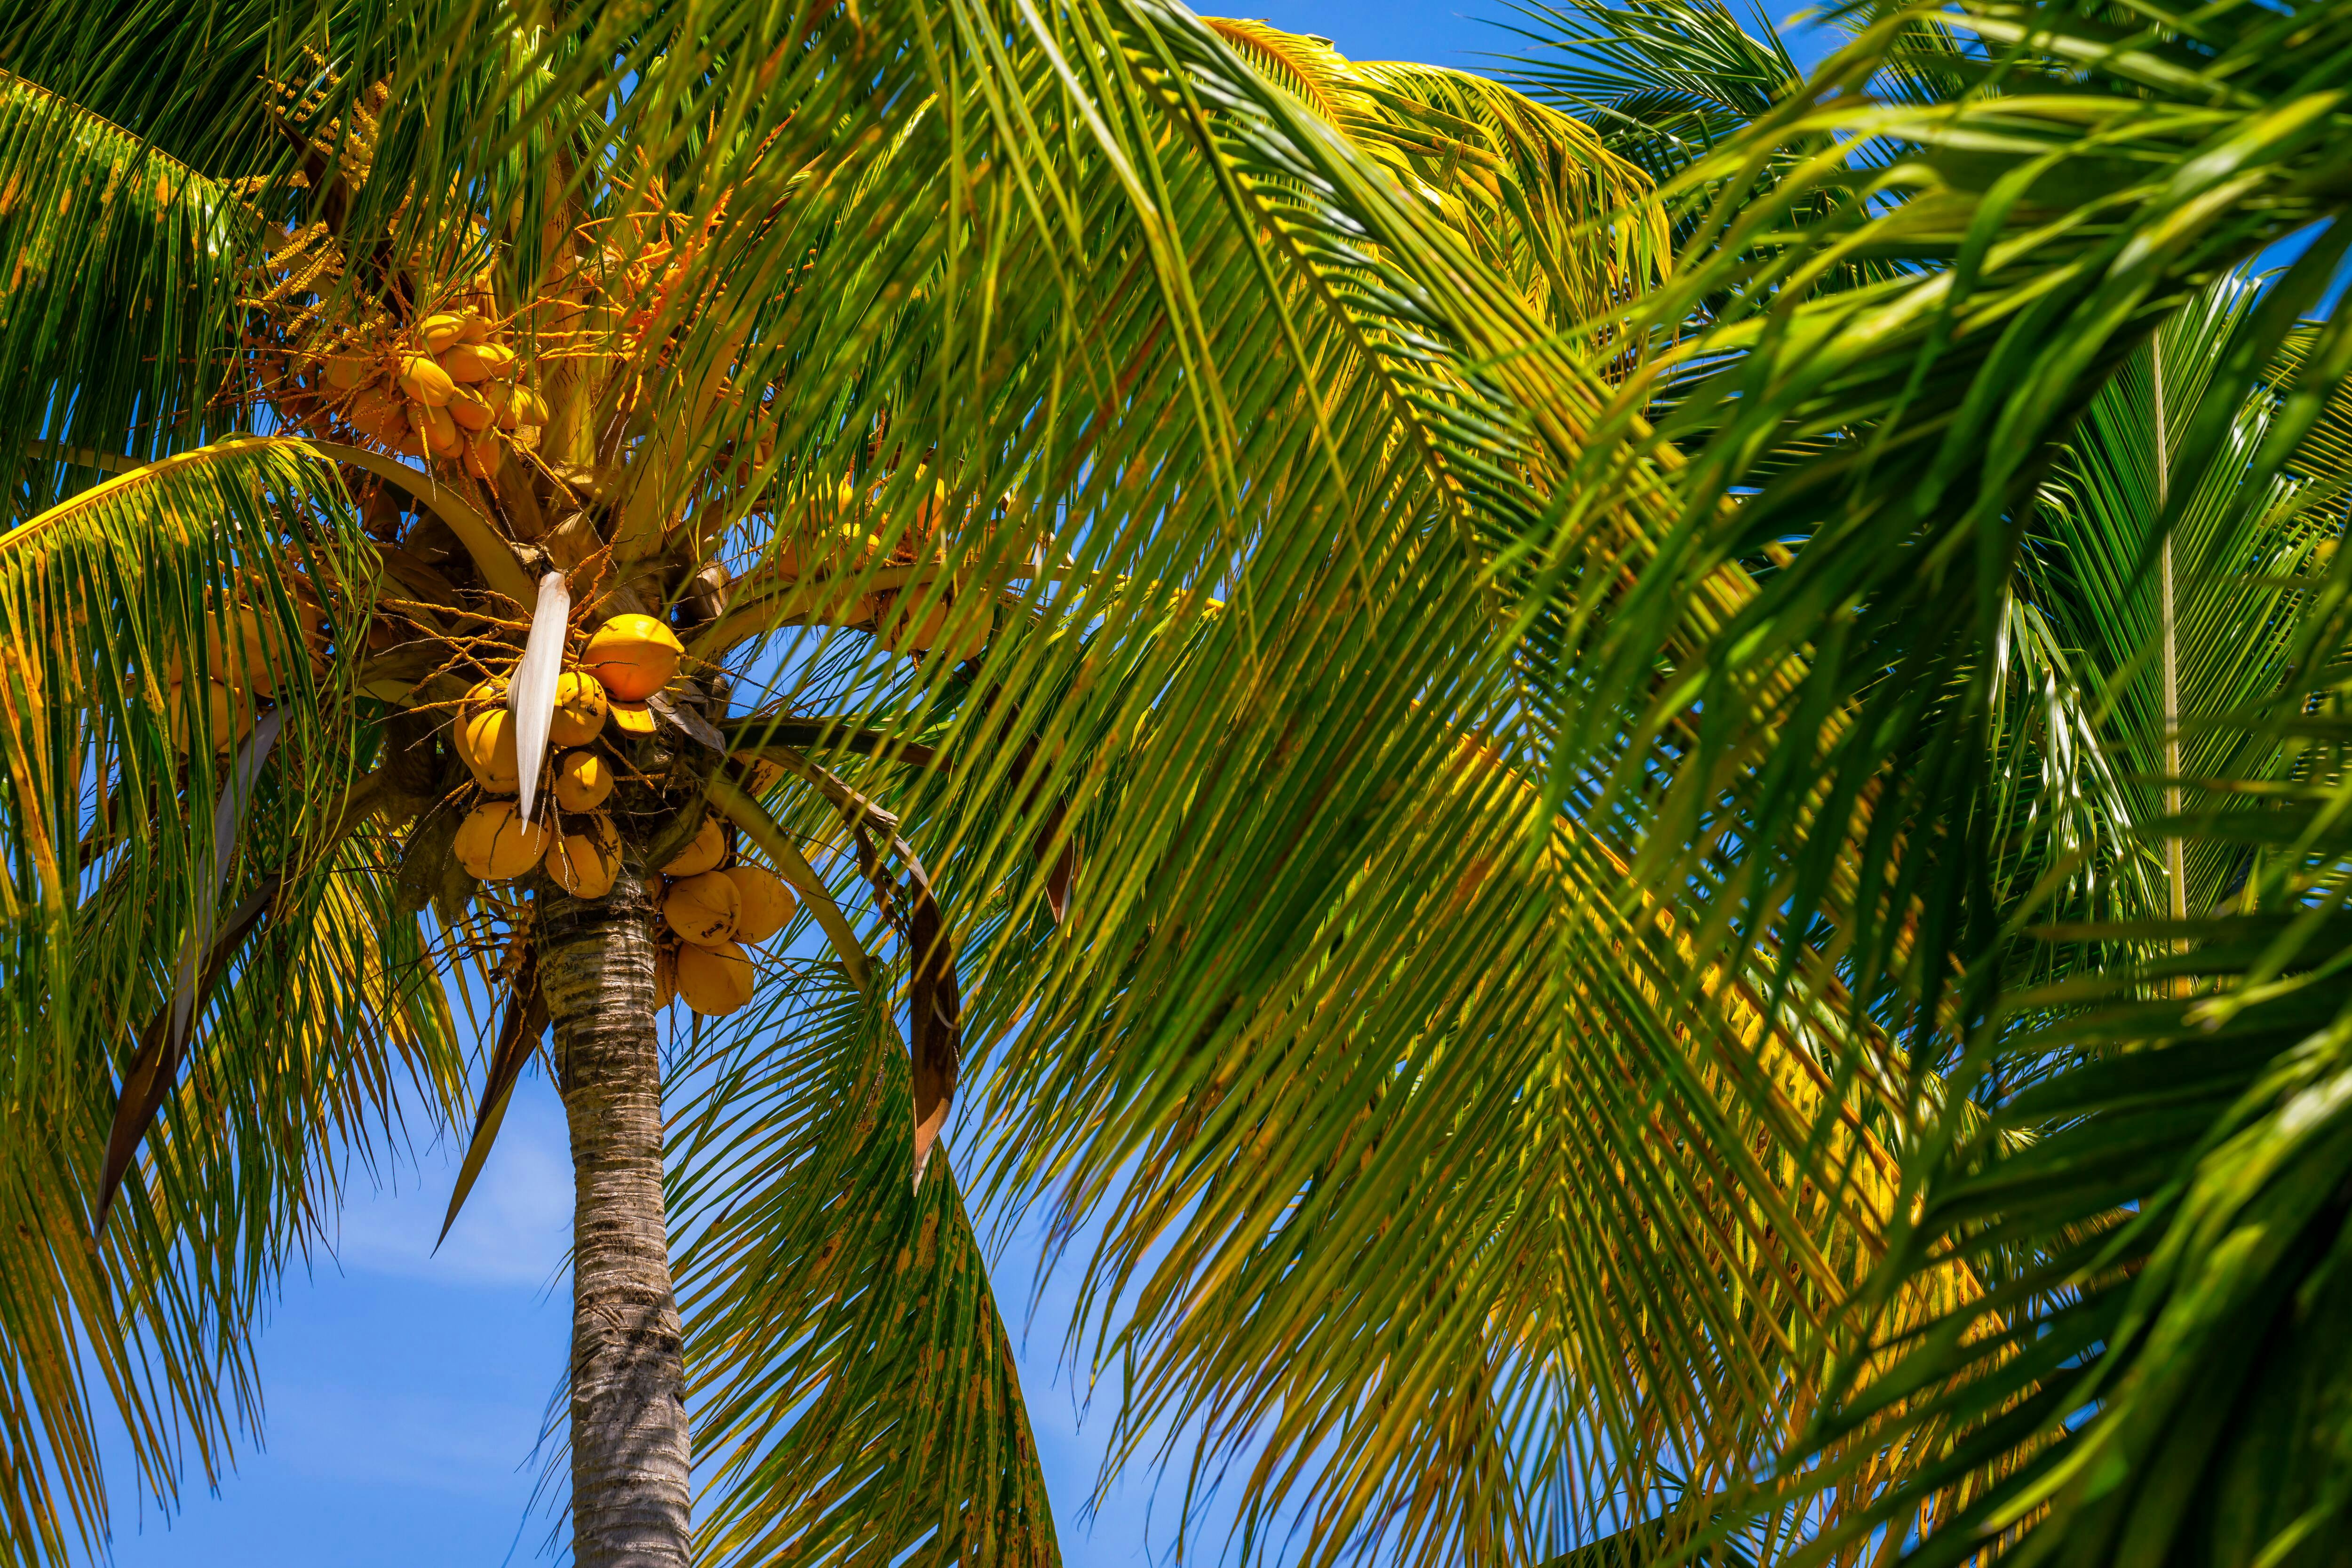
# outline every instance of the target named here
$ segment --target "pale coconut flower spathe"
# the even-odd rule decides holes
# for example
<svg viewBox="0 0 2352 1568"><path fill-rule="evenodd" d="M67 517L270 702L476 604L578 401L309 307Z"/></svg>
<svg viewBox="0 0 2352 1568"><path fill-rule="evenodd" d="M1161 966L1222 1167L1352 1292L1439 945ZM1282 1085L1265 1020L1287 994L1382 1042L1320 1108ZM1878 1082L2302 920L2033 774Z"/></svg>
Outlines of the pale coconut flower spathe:
<svg viewBox="0 0 2352 1568"><path fill-rule="evenodd" d="M566 577L561 573L549 573L541 580L538 600L524 653L512 676L509 690L509 706L515 723L520 783L519 816L527 823L531 817L562 670L562 658L572 601Z"/></svg>

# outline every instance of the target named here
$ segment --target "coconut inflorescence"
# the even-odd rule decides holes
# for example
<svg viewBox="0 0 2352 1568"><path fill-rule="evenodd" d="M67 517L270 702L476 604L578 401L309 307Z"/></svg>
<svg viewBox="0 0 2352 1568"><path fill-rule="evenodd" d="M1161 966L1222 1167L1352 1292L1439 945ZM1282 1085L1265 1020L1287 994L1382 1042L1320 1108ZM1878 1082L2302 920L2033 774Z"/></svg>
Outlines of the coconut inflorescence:
<svg viewBox="0 0 2352 1568"><path fill-rule="evenodd" d="M439 303L405 323L382 314L303 339L291 357L326 416L346 427L353 438L406 456L453 465L477 479L492 479L504 459L503 442L532 449L550 415L532 384L533 372L509 341L515 322L498 310L490 274L430 282L430 268L419 265Z"/></svg>
<svg viewBox="0 0 2352 1568"><path fill-rule="evenodd" d="M547 734L552 796L559 810L570 816L601 812L614 789L614 763L597 746L617 705L597 671L583 668L565 670L559 676ZM520 790L517 723L509 707L509 683L495 677L473 686L461 703L453 728L454 744L483 794L495 796L513 795ZM624 689L640 690L650 666L659 664L659 639L625 626L623 637L607 640L607 655L618 645L624 651L615 663ZM557 879L577 893L581 886L596 886L595 898L609 890L609 879L568 872ZM649 616L617 617L657 626Z"/></svg>

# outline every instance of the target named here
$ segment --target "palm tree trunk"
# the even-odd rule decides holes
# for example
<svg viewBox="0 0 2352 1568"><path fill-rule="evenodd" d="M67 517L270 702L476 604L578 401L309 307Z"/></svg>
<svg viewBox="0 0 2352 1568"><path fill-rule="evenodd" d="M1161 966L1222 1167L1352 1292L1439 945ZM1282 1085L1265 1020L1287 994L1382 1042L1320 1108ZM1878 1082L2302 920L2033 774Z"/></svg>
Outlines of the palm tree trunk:
<svg viewBox="0 0 2352 1568"><path fill-rule="evenodd" d="M579 1568L684 1568L688 1561L689 1456L683 1392L680 1322L670 1276L662 1185L662 1118L655 1011L654 954L640 868L629 865L606 898L587 901L552 893L541 899L537 921L541 977L553 1026L575 1172L574 1314L571 1387L573 1560Z"/></svg>

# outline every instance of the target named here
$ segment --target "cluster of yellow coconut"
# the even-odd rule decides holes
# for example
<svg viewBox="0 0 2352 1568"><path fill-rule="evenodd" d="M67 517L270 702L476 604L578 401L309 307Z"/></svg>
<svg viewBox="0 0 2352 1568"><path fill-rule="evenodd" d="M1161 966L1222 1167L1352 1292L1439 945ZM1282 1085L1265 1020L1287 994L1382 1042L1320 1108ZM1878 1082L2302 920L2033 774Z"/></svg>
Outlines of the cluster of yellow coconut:
<svg viewBox="0 0 2352 1568"><path fill-rule="evenodd" d="M614 760L596 747L609 726L624 734L652 731L647 700L674 677L684 650L667 626L651 616L624 615L610 619L588 640L578 668L561 674L548 734L554 812L526 823L516 810L520 781L516 731L503 681L484 681L470 691L457 720L457 746L482 795L462 823L454 847L467 872L484 881L514 881L541 868L567 893L590 900L608 895L622 868L621 834L604 808L614 787ZM706 816L693 843L648 882L648 891L674 942L664 942L662 966L663 1005L675 994L698 1013L719 1016L741 1007L751 996L753 970L740 942L763 942L790 922L795 901L782 881L762 867L724 864L729 851L719 824Z"/></svg>
<svg viewBox="0 0 2352 1568"><path fill-rule="evenodd" d="M766 868L730 859L725 837L717 820L706 816L692 842L647 883L648 897L659 912L660 938L656 952L657 1005L667 1006L674 997L683 999L693 1012L723 1016L748 1004L755 977L745 944L758 945L772 938L791 921L797 903L783 882Z"/></svg>
<svg viewBox="0 0 2352 1568"><path fill-rule="evenodd" d="M397 328L360 329L318 359L318 382L331 408L361 436L399 453L458 462L469 474L487 480L497 472L501 434L529 446L548 417L545 404L527 384L520 360L498 324L487 274L477 276L449 309Z"/></svg>

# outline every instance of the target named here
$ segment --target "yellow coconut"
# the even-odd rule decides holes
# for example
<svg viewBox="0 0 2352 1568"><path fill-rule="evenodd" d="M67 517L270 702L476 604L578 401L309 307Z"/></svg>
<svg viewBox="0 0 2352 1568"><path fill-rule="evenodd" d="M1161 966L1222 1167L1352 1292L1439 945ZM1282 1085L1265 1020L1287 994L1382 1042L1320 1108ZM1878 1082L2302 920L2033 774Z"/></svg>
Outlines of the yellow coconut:
<svg viewBox="0 0 2352 1568"><path fill-rule="evenodd" d="M814 525L801 538L787 536L776 542L774 561L777 572L782 576L797 579L851 574L866 567L877 549L880 541L855 522L824 523Z"/></svg>
<svg viewBox="0 0 2352 1568"><path fill-rule="evenodd" d="M668 889L662 906L666 924L685 942L709 947L733 938L740 911L740 899L736 885L723 871L709 871L682 879Z"/></svg>
<svg viewBox="0 0 2352 1568"><path fill-rule="evenodd" d="M251 700L244 693L216 679L204 682L205 718L215 752L226 753L239 744L253 727ZM194 742L191 731L193 704L199 699L183 684L173 682L166 695L165 717L168 733L175 749L185 753Z"/></svg>
<svg viewBox="0 0 2352 1568"><path fill-rule="evenodd" d="M608 703L608 715L613 727L622 733L637 736L650 736L655 732L656 725L654 717L648 705L643 702L628 702L614 700Z"/></svg>
<svg viewBox="0 0 2352 1568"><path fill-rule="evenodd" d="M592 752L578 751L563 753L556 762L553 792L559 808L568 813L582 813L598 810L611 795L614 782L613 773L603 758Z"/></svg>
<svg viewBox="0 0 2352 1568"><path fill-rule="evenodd" d="M410 405L408 418L425 448L435 457L447 458L458 456L462 449L463 436L446 407L429 405L419 403Z"/></svg>
<svg viewBox="0 0 2352 1568"><path fill-rule="evenodd" d="M782 879L763 867L740 864L714 873L730 879L738 891L740 906L734 934L737 941L756 945L766 942L787 925L795 911L796 900Z"/></svg>
<svg viewBox="0 0 2352 1568"><path fill-rule="evenodd" d="M396 380L403 393L413 402L425 406L437 408L446 405L455 393L456 384L449 374L433 360L422 355L410 354L403 357Z"/></svg>
<svg viewBox="0 0 2352 1568"><path fill-rule="evenodd" d="M552 827L545 821L527 824L520 820L513 802L494 799L475 807L461 828L455 847L467 872L483 880L510 880L525 875L542 859L553 837Z"/></svg>
<svg viewBox="0 0 2352 1568"><path fill-rule="evenodd" d="M240 605L230 611L226 634L208 611L204 619L208 678L265 696L276 695L276 679L268 650L276 642L259 611L250 606ZM184 662L174 653L164 661L164 678L167 684L177 684L184 679Z"/></svg>
<svg viewBox="0 0 2352 1568"><path fill-rule="evenodd" d="M565 891L583 899L601 899L612 889L621 864L621 847L618 833L610 818L599 813L588 816L586 829L565 834L547 854L549 874Z"/></svg>
<svg viewBox="0 0 2352 1568"><path fill-rule="evenodd" d="M448 349L441 357L440 367L455 382L468 383L505 379L510 375L516 362L515 351L503 346L486 343L458 343Z"/></svg>
<svg viewBox="0 0 2352 1568"><path fill-rule="evenodd" d="M817 527L805 539L779 541L775 554L776 571L801 583L800 612L811 624L855 625L871 617L871 595L851 592L847 582L866 568L879 547L879 541L855 523Z"/></svg>
<svg viewBox="0 0 2352 1568"><path fill-rule="evenodd" d="M464 433L458 454L460 464L466 472L479 479L489 480L496 476L502 457L495 431Z"/></svg>
<svg viewBox="0 0 2352 1568"><path fill-rule="evenodd" d="M519 791L520 774L516 729L509 712L505 708L493 708L475 713L462 723L458 735L458 750L482 788L493 794L505 795Z"/></svg>
<svg viewBox="0 0 2352 1568"><path fill-rule="evenodd" d="M400 401L380 389L370 385L355 393L345 413L346 419L359 433L389 446L404 447L415 438Z"/></svg>
<svg viewBox="0 0 2352 1568"><path fill-rule="evenodd" d="M234 612L228 637L224 637L220 626L207 623L207 658L214 676L264 696L273 696L277 689L269 650L278 639L272 637L259 610L242 606Z"/></svg>
<svg viewBox="0 0 2352 1568"><path fill-rule="evenodd" d="M525 426L545 426L549 412L543 400L528 387L518 384L506 388L502 395L494 387L488 396L496 408L499 428L510 431Z"/></svg>
<svg viewBox="0 0 2352 1568"><path fill-rule="evenodd" d="M640 703L666 686L676 674L684 648L667 626L649 615L624 614L608 620L590 639L582 662L614 699Z"/></svg>
<svg viewBox="0 0 2352 1568"><path fill-rule="evenodd" d="M489 401L470 386L460 385L455 389L447 405L452 419L465 431L478 432L489 429L496 423L497 410Z"/></svg>
<svg viewBox="0 0 2352 1568"><path fill-rule="evenodd" d="M663 873L673 878L693 877L715 869L726 857L725 837L717 818L706 816L693 840L671 861L662 868Z"/></svg>
<svg viewBox="0 0 2352 1568"><path fill-rule="evenodd" d="M372 358L366 355L352 353L328 356L324 363L323 379L327 385L336 391L353 392L373 378L374 367Z"/></svg>
<svg viewBox="0 0 2352 1568"><path fill-rule="evenodd" d="M605 691L595 679L580 671L565 671L559 679L549 733L550 744L562 748L583 746L593 742L604 730L608 706Z"/></svg>
<svg viewBox="0 0 2352 1568"><path fill-rule="evenodd" d="M676 960L676 983L677 994L695 1013L717 1017L736 1012L751 1001L755 977L749 955L740 945L730 942L711 949L690 945L679 948Z"/></svg>
<svg viewBox="0 0 2352 1568"><path fill-rule="evenodd" d="M656 987L656 1005L657 1010L667 1008L677 997L677 954L679 948L665 944L656 948L655 967Z"/></svg>
<svg viewBox="0 0 2352 1568"><path fill-rule="evenodd" d="M454 852L469 874L474 873L476 866L485 863L499 818L487 805L469 811L461 820L453 842Z"/></svg>
<svg viewBox="0 0 2352 1568"><path fill-rule="evenodd" d="M460 316L451 313L436 313L424 318L417 322L416 331L429 353L438 353L460 341L464 331L464 321Z"/></svg>

